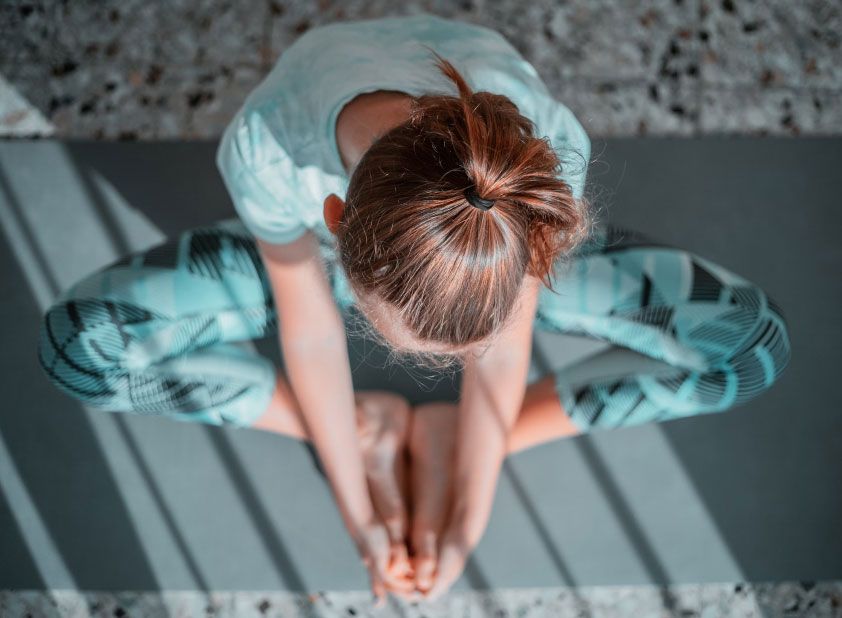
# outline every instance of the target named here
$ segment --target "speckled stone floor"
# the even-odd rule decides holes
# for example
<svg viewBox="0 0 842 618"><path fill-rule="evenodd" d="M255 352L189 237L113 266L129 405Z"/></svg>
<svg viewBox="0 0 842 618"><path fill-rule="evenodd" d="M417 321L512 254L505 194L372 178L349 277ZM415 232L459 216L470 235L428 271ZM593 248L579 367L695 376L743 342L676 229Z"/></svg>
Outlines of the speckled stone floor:
<svg viewBox="0 0 842 618"><path fill-rule="evenodd" d="M772 585L718 584L673 586L668 589L653 587L609 587L566 589L499 590L492 593L471 592L453 593L434 603L409 604L391 597L385 608L373 608L366 593L318 593L310 595L272 592L248 592L80 593L71 591L41 592L0 592L0 613L4 616L32 616L157 618L161 616L223 618L363 617L398 616L405 618L471 618L475 617L516 618L568 617L647 618L679 616L683 618L778 617L827 618L839 617L842 610L842 583L796 583Z"/></svg>
<svg viewBox="0 0 842 618"><path fill-rule="evenodd" d="M557 98L570 106L593 136L729 134L820 135L842 133L842 108L837 103L842 92L842 5L836 0L644 0L636 3L617 0L541 0L529 2L486 0L339 1L223 0L152 2L145 0L78 2L8 0L0 4L0 73L35 109L5 108L0 115L0 135L53 134L61 137L115 139L183 139L218 136L233 113L279 55L302 32L324 23L424 11L497 28L533 63ZM33 122L32 115L43 115L48 123Z"/></svg>

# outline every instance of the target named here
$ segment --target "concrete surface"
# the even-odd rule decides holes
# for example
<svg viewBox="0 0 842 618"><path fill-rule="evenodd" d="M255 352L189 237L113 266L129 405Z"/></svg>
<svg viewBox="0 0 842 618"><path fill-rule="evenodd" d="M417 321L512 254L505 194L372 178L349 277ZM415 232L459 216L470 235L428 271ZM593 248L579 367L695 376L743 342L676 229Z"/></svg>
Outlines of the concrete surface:
<svg viewBox="0 0 842 618"><path fill-rule="evenodd" d="M283 50L307 30L330 22L426 12L483 25L500 31L534 65L554 95L572 109L590 134L602 136L731 134L822 135L842 133L842 114L837 103L842 92L842 10L837 0L645 0L631 3L614 0L409 0L405 2L257 0L216 0L165 2L126 0L99 2L59 2L55 0L12 0L0 3L0 73L51 122L55 136L103 139L157 139L216 137ZM0 134L18 135L22 126L43 134L21 110L0 114Z"/></svg>

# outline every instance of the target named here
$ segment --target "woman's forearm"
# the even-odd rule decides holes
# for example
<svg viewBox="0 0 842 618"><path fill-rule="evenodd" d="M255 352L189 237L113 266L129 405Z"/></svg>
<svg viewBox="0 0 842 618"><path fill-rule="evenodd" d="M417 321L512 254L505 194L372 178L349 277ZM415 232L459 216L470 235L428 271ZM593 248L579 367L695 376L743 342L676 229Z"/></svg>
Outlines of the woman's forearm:
<svg viewBox="0 0 842 618"><path fill-rule="evenodd" d="M523 335L520 342L491 351L481 360L469 360L464 369L458 410L459 416L454 482L455 498L453 517L472 543L478 542L486 526L491 510L501 467L506 456L509 434L522 406L531 351L530 340Z"/></svg>
<svg viewBox="0 0 842 618"><path fill-rule="evenodd" d="M477 543L484 532L492 507L501 466L506 455L505 440L499 435L500 427L486 415L481 415L462 409L460 413L454 480L454 497L453 522L462 529L471 545Z"/></svg>
<svg viewBox="0 0 842 618"><path fill-rule="evenodd" d="M299 405L308 433L321 461L346 525L352 531L373 519L374 512L368 491L362 455L357 437L354 395L344 330L332 333L327 328L320 338L303 339L292 335L285 338L282 331L280 335L286 371L292 390Z"/></svg>

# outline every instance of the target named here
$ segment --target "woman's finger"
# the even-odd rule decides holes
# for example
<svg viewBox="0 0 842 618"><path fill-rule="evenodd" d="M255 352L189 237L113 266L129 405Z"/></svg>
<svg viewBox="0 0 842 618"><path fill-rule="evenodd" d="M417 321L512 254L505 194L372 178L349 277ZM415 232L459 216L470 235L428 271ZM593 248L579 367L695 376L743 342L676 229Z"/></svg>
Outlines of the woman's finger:
<svg viewBox="0 0 842 618"><path fill-rule="evenodd" d="M451 545L445 545L440 552L437 571L432 586L424 596L429 600L434 600L438 598L448 590L459 577L464 567L464 557L459 549Z"/></svg>
<svg viewBox="0 0 842 618"><path fill-rule="evenodd" d="M363 563L366 563L369 574L371 587L375 601L374 605L379 608L385 604L386 588L382 580L379 576L375 567L371 563L370 559L365 559Z"/></svg>
<svg viewBox="0 0 842 618"><path fill-rule="evenodd" d="M393 563L390 566L388 573L389 578L388 583L388 590L394 594L409 601L415 600L416 594L414 579L414 573L407 564L402 565ZM398 558L398 560L403 560L408 563L408 557L403 558ZM400 553L398 549L394 551Z"/></svg>
<svg viewBox="0 0 842 618"><path fill-rule="evenodd" d="M385 584L387 588L396 592L408 592L414 590L414 581L406 578L402 576L398 576L389 571L390 548L387 545L384 549L379 549L374 557L374 568L381 581Z"/></svg>
<svg viewBox="0 0 842 618"><path fill-rule="evenodd" d="M397 593L406 592L411 592L415 590L415 583L413 579L405 577L395 576L387 572L381 577L389 590Z"/></svg>
<svg viewBox="0 0 842 618"><path fill-rule="evenodd" d="M413 568L408 554L407 545L403 542L392 545L389 569L390 573L399 577L406 576L413 577Z"/></svg>
<svg viewBox="0 0 842 618"><path fill-rule="evenodd" d="M413 530L413 547L415 551L414 562L416 585L421 592L428 590L433 582L433 578L436 567L438 535L432 527L428 527L422 522L416 520Z"/></svg>
<svg viewBox="0 0 842 618"><path fill-rule="evenodd" d="M434 601L446 593L458 577L458 572L454 577L453 573L449 575L441 572L439 572L435 579L431 588L424 595L427 600Z"/></svg>

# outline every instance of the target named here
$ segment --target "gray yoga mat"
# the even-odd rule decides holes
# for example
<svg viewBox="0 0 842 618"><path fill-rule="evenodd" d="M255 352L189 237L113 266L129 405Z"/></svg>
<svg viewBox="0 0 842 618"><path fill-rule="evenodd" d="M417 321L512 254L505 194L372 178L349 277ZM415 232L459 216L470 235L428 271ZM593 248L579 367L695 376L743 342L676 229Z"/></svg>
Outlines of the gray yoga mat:
<svg viewBox="0 0 842 618"><path fill-rule="evenodd" d="M614 431L543 445L510 457L503 470L489 527L458 587L487 587L835 579L842 577L842 509L840 393L840 214L842 139L596 139L589 179L591 196L611 220L710 258L761 285L782 305L788 317L793 347L792 365L771 392L728 413ZM213 143L66 143L47 141L0 143L0 317L2 321L0 435L0 588L167 589L365 589L367 581L324 482L302 442L256 431L212 428L128 415L86 411L48 384L36 364L35 339L42 307L62 288L125 251L145 248L186 228L235 215L213 164ZM385 354L369 342L352 341L355 388L393 388L417 402L456 397L459 376L434 379L400 367L384 367ZM606 345L578 338L538 333L532 380L549 368L604 351ZM255 345L279 362L276 342L266 338Z"/></svg>

